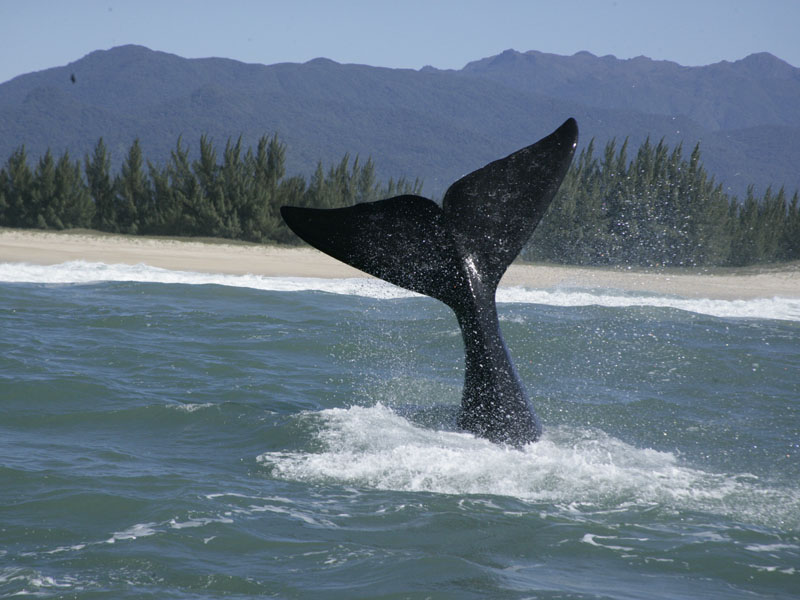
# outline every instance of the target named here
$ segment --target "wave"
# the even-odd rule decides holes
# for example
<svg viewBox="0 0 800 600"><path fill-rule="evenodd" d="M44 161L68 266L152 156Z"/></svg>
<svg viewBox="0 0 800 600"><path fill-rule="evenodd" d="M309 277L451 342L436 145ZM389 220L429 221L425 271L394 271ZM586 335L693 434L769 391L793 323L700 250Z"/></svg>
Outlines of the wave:
<svg viewBox="0 0 800 600"><path fill-rule="evenodd" d="M276 478L313 483L334 482L383 490L468 495L492 495L513 497L529 503L550 505L570 513L597 514L635 510L700 511L767 524L778 523L793 530L799 528L797 490L766 487L753 474L716 474L684 464L672 453L635 447L595 429L557 427L549 429L540 441L515 451L460 432L436 430L416 426L381 404L371 407L355 407L306 413L299 418L321 420L316 435L321 451L267 452L257 458Z"/></svg>
<svg viewBox="0 0 800 600"><path fill-rule="evenodd" d="M215 274L170 270L144 265L110 264L80 261L71 261L56 265L36 265L25 263L0 263L0 283L83 284L111 281L195 285L218 285L267 291L288 292L314 291L379 299L393 299L419 297L419 295L380 280L369 278L334 279L295 277L271 277L252 275ZM779 297L742 300L729 300L694 298L610 289L559 288L542 290L519 287L503 287L498 290L497 303L538 304L563 307L599 306L612 308L649 307L670 308L722 318L746 318L800 321L800 299Z"/></svg>
<svg viewBox="0 0 800 600"><path fill-rule="evenodd" d="M244 275L220 274L170 270L143 264L111 264L81 261L70 261L55 265L37 265L25 263L0 263L0 282L11 283L74 284L85 284L111 281L195 285L218 285L267 291L288 292L317 291L337 294L361 296L382 299L405 298L419 295L379 280L364 278L336 279L296 277L270 277L248 274Z"/></svg>

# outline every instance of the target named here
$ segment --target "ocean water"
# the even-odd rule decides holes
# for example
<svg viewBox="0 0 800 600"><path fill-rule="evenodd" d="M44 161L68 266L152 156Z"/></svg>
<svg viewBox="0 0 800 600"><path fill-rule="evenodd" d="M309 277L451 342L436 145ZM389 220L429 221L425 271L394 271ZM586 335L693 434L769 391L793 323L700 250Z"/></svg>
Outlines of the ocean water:
<svg viewBox="0 0 800 600"><path fill-rule="evenodd" d="M599 289L500 290L499 311L506 341L545 426L544 440L521 450L500 447L458 431L454 424L463 378L463 350L455 319L444 305L373 280L276 279L172 272L148 267L73 262L55 266L0 265L0 597L87 598L557 598L561 599L796 598L800 595L800 300L775 298L743 301L693 300Z"/></svg>

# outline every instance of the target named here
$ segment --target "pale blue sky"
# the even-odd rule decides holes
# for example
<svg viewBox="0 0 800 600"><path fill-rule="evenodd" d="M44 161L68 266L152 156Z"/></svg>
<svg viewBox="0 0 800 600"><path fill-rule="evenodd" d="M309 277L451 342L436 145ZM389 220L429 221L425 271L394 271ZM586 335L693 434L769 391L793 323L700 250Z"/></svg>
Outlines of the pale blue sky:
<svg viewBox="0 0 800 600"><path fill-rule="evenodd" d="M581 50L627 58L643 55L691 66L736 59L764 50L800 67L800 0L493 0L480 2L471 0L281 0L248 1L130 0L0 0L0 83L20 74L73 62L92 51L132 43L188 57L221 56L252 63L303 62L322 55L340 62L417 69L427 64L440 68L461 68L465 63L513 48L520 51L534 50L569 55Z"/></svg>

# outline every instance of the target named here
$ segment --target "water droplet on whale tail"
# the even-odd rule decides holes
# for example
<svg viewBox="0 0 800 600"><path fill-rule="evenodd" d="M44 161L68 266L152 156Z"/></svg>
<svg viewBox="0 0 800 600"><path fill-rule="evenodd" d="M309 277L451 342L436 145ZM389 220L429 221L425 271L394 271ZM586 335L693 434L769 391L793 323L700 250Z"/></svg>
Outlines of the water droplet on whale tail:
<svg viewBox="0 0 800 600"><path fill-rule="evenodd" d="M551 134L535 143L470 173L453 183L446 192L441 205L421 196L407 195L335 209L321 209L283 206L280 211L284 221L302 239L323 252L367 273L413 291L441 300L456 311L468 347L472 339L463 324L469 320L465 315L483 312L495 315L479 327L495 327L497 331L487 333L498 338L509 370L514 371L499 332L494 299L496 288L504 272L525 245L552 201L568 169L577 145L578 129L576 121L570 118ZM519 383L514 372L504 379Z"/></svg>

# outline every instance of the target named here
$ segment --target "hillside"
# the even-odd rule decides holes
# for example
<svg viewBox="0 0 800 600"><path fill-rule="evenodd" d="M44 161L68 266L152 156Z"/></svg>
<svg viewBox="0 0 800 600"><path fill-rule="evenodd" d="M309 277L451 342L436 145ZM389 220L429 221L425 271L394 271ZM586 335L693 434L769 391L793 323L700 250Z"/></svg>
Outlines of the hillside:
<svg viewBox="0 0 800 600"><path fill-rule="evenodd" d="M542 137L569 116L578 118L583 144L594 136L602 144L611 137L630 137L634 148L648 136L690 148L700 140L705 167L732 191L740 195L749 183L800 188L800 71L768 54L753 55L737 62L693 68L641 58L626 61L580 53L570 57L510 51L475 62L458 71L385 69L318 59L302 64L255 65L224 59L187 59L137 46L124 46L92 53L71 64L21 76L0 85L0 161L24 143L33 161L49 147L58 154L67 148L73 157L83 157L103 135L117 165L138 136L147 158L158 163L167 158L179 135L193 148L202 133L208 133L218 144L241 135L246 145L254 144L262 134L276 132L287 145L288 173L311 174L318 160L330 165L346 154L374 157L381 178L404 176L424 178L426 194L438 196L460 175Z"/></svg>
<svg viewBox="0 0 800 600"><path fill-rule="evenodd" d="M531 51L524 53L509 50L497 56L469 63L459 72L465 76L488 79L523 92L545 92L550 96L587 104L600 108L621 109L668 116L683 115L711 131L744 129L764 125L800 126L798 103L800 96L800 74L799 70L767 53L753 54L736 63L723 62L701 67L685 67L669 61L655 61L642 56L628 60L619 60L612 56L597 57L588 52L581 52L569 57Z"/></svg>

